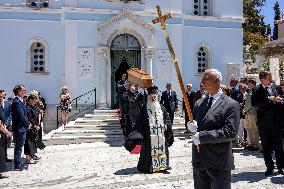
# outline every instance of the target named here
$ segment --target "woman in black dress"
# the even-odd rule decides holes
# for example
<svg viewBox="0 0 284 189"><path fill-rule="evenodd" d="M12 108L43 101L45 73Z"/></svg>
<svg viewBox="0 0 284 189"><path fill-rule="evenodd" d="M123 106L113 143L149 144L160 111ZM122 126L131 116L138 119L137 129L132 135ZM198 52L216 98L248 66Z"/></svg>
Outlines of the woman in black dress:
<svg viewBox="0 0 284 189"><path fill-rule="evenodd" d="M27 104L28 116L29 121L32 125L32 128L27 131L26 139L24 147L24 153L26 156L26 163L30 164L34 164L37 162L32 159L32 158L35 154L37 151L37 144L38 130L40 129L38 120L38 114L36 111L35 106L38 102L38 100L37 96L31 95L30 95L27 100Z"/></svg>
<svg viewBox="0 0 284 189"><path fill-rule="evenodd" d="M68 88L65 86L64 85L61 89L60 100L62 101L60 102L61 114L62 122L64 126L67 124L68 119L68 115L71 111L71 97L68 92Z"/></svg>
<svg viewBox="0 0 284 189"><path fill-rule="evenodd" d="M6 170L6 165L5 154L3 141L1 137L7 137L11 137L11 133L5 128L1 120L0 123L0 179L6 178L8 177L3 174L3 172L7 171ZM1 133L5 133L2 136L1 135ZM0 113L1 115L1 111Z"/></svg>

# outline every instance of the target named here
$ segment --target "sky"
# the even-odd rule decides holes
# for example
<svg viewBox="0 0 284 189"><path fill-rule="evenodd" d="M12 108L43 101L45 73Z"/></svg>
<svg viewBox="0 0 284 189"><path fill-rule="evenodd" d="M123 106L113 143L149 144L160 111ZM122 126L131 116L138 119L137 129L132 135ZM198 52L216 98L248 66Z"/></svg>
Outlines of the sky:
<svg viewBox="0 0 284 189"><path fill-rule="evenodd" d="M270 24L273 30L274 22L274 11L273 9L275 2L279 1L278 2L280 6L281 12L282 13L284 13L284 0L266 0L266 1L265 5L261 8L261 14L265 17L264 20L266 24Z"/></svg>

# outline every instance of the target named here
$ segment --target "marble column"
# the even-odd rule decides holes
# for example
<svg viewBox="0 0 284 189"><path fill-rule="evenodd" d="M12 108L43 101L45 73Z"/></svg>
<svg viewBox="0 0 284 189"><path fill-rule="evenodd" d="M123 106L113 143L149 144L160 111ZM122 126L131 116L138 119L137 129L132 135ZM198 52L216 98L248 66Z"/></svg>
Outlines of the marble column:
<svg viewBox="0 0 284 189"><path fill-rule="evenodd" d="M98 109L108 109L107 100L107 64L107 60L109 53L109 48L107 47L100 47L98 48L97 49L97 54L99 65L99 71L100 69L99 76L99 85L98 102Z"/></svg>
<svg viewBox="0 0 284 189"><path fill-rule="evenodd" d="M270 61L270 71L272 75L272 79L274 80L277 85L281 84L280 83L280 73L279 75L280 68L279 63L279 59L277 58L272 57L269 61Z"/></svg>
<svg viewBox="0 0 284 189"><path fill-rule="evenodd" d="M145 68L147 70L145 70L153 79L152 67L153 61L154 49L152 48L145 48L145 65L146 63Z"/></svg>

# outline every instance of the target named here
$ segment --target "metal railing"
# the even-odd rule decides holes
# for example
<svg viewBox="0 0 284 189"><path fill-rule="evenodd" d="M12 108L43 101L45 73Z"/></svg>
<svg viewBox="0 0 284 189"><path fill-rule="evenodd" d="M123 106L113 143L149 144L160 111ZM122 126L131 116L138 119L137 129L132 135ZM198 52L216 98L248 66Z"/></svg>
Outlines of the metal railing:
<svg viewBox="0 0 284 189"><path fill-rule="evenodd" d="M72 99L71 103L72 107L71 111L69 114L68 121L73 119L76 118L77 118L77 116L91 109L92 108L96 109L96 98L97 94L96 88L95 88L91 90L73 99ZM57 122L57 129L59 126L59 114L61 106L57 104L56 109L57 119L56 124Z"/></svg>

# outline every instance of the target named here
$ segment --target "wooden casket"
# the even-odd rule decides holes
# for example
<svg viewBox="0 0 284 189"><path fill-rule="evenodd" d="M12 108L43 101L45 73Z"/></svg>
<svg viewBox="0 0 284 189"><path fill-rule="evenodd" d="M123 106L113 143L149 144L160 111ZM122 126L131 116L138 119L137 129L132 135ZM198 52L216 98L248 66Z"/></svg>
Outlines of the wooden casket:
<svg viewBox="0 0 284 189"><path fill-rule="evenodd" d="M127 71L128 75L128 81L135 85L137 85L142 88L145 88L152 87L153 83L153 80L148 73L147 73L142 70L137 69L139 68L131 68Z"/></svg>

